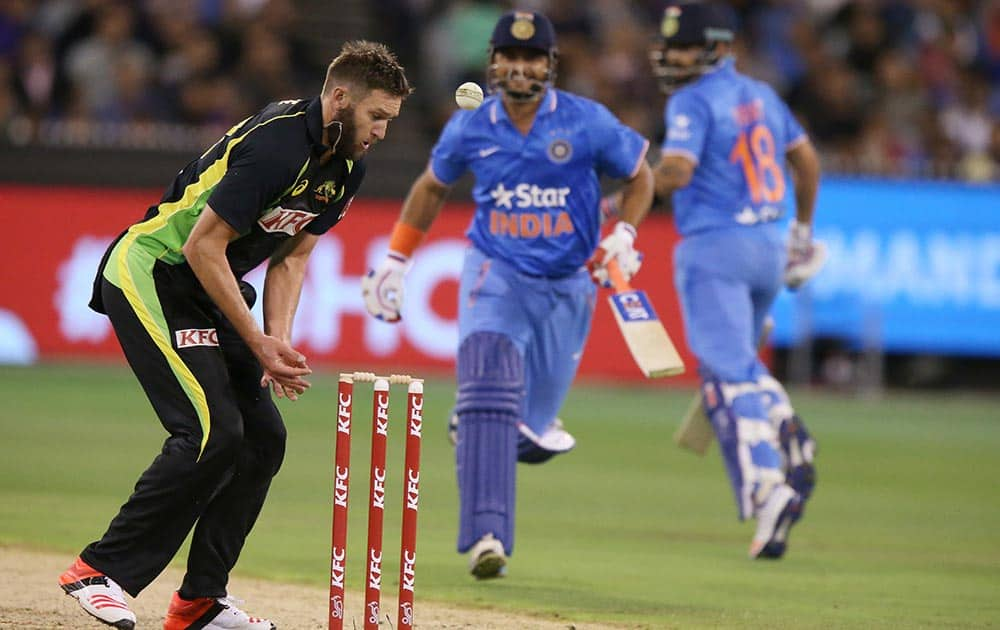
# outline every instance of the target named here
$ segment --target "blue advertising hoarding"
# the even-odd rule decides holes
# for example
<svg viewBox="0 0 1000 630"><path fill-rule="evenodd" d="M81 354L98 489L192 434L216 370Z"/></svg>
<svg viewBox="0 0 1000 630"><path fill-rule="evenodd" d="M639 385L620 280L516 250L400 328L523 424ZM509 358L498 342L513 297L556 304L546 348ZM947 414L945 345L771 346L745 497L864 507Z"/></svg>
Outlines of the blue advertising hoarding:
<svg viewBox="0 0 1000 630"><path fill-rule="evenodd" d="M797 293L783 291L774 309L776 327L773 339L777 346L790 345L807 335L840 339L852 347L879 346L887 352L1000 356L1000 185L970 185L955 183L825 178L821 186L815 221L816 237L828 243L830 261L811 283Z"/></svg>

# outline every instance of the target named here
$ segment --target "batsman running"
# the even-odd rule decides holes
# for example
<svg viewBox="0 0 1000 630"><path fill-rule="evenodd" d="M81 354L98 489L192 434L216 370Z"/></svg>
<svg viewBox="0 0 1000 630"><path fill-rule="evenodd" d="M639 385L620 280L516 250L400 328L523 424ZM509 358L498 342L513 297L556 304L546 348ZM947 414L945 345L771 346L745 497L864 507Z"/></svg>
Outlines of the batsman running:
<svg viewBox="0 0 1000 630"><path fill-rule="evenodd" d="M699 363L704 409L714 428L736 500L740 520L756 518L757 526L748 552L752 558L780 558L786 550L789 527L799 520L814 485L813 455L816 446L792 408L785 390L757 357L756 347L765 319L783 283L794 290L819 271L826 255L822 244L812 240L812 223L820 170L815 148L786 106L769 86L736 72L731 53L736 21L728 8L712 4L686 4L666 7L660 27L660 43L650 52L654 72L669 97L665 113L667 133L654 173L657 196L672 199L674 216L682 240L675 251L675 285L681 300L687 340ZM795 215L785 245L780 221L794 208ZM786 159L794 175L794 184L787 178Z"/></svg>
<svg viewBox="0 0 1000 630"><path fill-rule="evenodd" d="M515 470L517 461L539 463L571 448L575 442L556 417L577 370L594 311L596 289L585 264L593 257L594 274L607 279L605 264L614 257L628 279L639 269L640 258L633 245L637 226L651 206L654 179L645 158L648 142L596 102L553 88L557 58L555 34L550 21L541 13L517 11L504 15L496 24L489 43L488 87L491 94L476 110L456 112L440 135L427 168L411 187L391 237L389 255L364 279L363 288L368 312L388 322L400 319L404 275L409 258L439 212L451 186L469 169L474 175L475 215L466 234L472 243L466 253L459 288L459 344L457 362L456 459L460 501L458 552L469 552L469 571L479 579L501 576L514 546ZM625 180L620 223L601 241L600 175Z"/></svg>

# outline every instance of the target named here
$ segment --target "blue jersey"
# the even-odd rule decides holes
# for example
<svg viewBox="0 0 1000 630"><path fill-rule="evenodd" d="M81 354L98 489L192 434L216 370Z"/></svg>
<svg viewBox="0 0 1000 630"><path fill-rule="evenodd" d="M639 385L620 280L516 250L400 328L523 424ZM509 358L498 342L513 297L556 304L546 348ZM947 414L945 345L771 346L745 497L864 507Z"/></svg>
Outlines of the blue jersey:
<svg viewBox="0 0 1000 630"><path fill-rule="evenodd" d="M706 74L672 95L667 104L665 114L667 134L661 149L664 155L679 155L695 161L696 167L690 185L673 192L673 207L678 231L684 236L712 229L768 224L792 213L794 206L793 186L785 167L785 153L797 144L806 140L806 135L785 104L768 85L745 76L735 70L732 59L728 59L716 70Z"/></svg>
<svg viewBox="0 0 1000 630"><path fill-rule="evenodd" d="M576 271L590 258L600 239L600 174L617 179L633 177L642 164L649 141L622 123L604 106L585 98L550 88L541 102L531 131L525 136L512 124L498 96L490 96L474 111L457 110L444 129L433 150L430 165L435 176L444 184L452 184L468 169L475 175L473 195L477 210L467 234L473 244L489 256L501 259L517 270L534 276L563 277Z"/></svg>

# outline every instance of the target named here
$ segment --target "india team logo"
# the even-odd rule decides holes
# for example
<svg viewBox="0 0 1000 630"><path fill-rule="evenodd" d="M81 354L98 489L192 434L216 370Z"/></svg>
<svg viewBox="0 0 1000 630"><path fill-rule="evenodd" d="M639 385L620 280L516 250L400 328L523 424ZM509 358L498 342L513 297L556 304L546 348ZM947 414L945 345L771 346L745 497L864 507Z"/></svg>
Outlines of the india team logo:
<svg viewBox="0 0 1000 630"><path fill-rule="evenodd" d="M550 160L555 163L560 164L568 162L572 156L573 151L572 146L567 140L561 139L557 139L550 144L547 150L547 154Z"/></svg>
<svg viewBox="0 0 1000 630"><path fill-rule="evenodd" d="M674 6L670 6L665 9L663 21L661 23L661 35L665 38L670 38L678 32L679 28L679 18L681 14L681 10L680 7Z"/></svg>
<svg viewBox="0 0 1000 630"><path fill-rule="evenodd" d="M530 13L520 12L516 12L514 20L510 28L510 34L519 40L528 40L535 34L536 30L533 20L533 15Z"/></svg>

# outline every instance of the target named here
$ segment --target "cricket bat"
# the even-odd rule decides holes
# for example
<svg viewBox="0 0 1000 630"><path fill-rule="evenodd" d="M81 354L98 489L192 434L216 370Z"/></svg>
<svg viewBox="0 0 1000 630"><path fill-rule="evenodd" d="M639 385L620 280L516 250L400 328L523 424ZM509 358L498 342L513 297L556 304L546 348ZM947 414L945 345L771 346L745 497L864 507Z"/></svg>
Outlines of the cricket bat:
<svg viewBox="0 0 1000 630"><path fill-rule="evenodd" d="M638 367L646 377L653 378L676 375L684 372L684 364L666 330L657 315L646 293L632 288L622 274L616 260L612 260L606 265L614 293L609 298L609 303L623 337Z"/></svg>
<svg viewBox="0 0 1000 630"><path fill-rule="evenodd" d="M700 391L695 393L681 422L674 435L674 441L679 447L686 448L700 455L704 456L712 442L714 435L714 431L709 419L705 414L701 399ZM773 321L769 316L764 324L758 344L758 350L763 348L774 326Z"/></svg>

